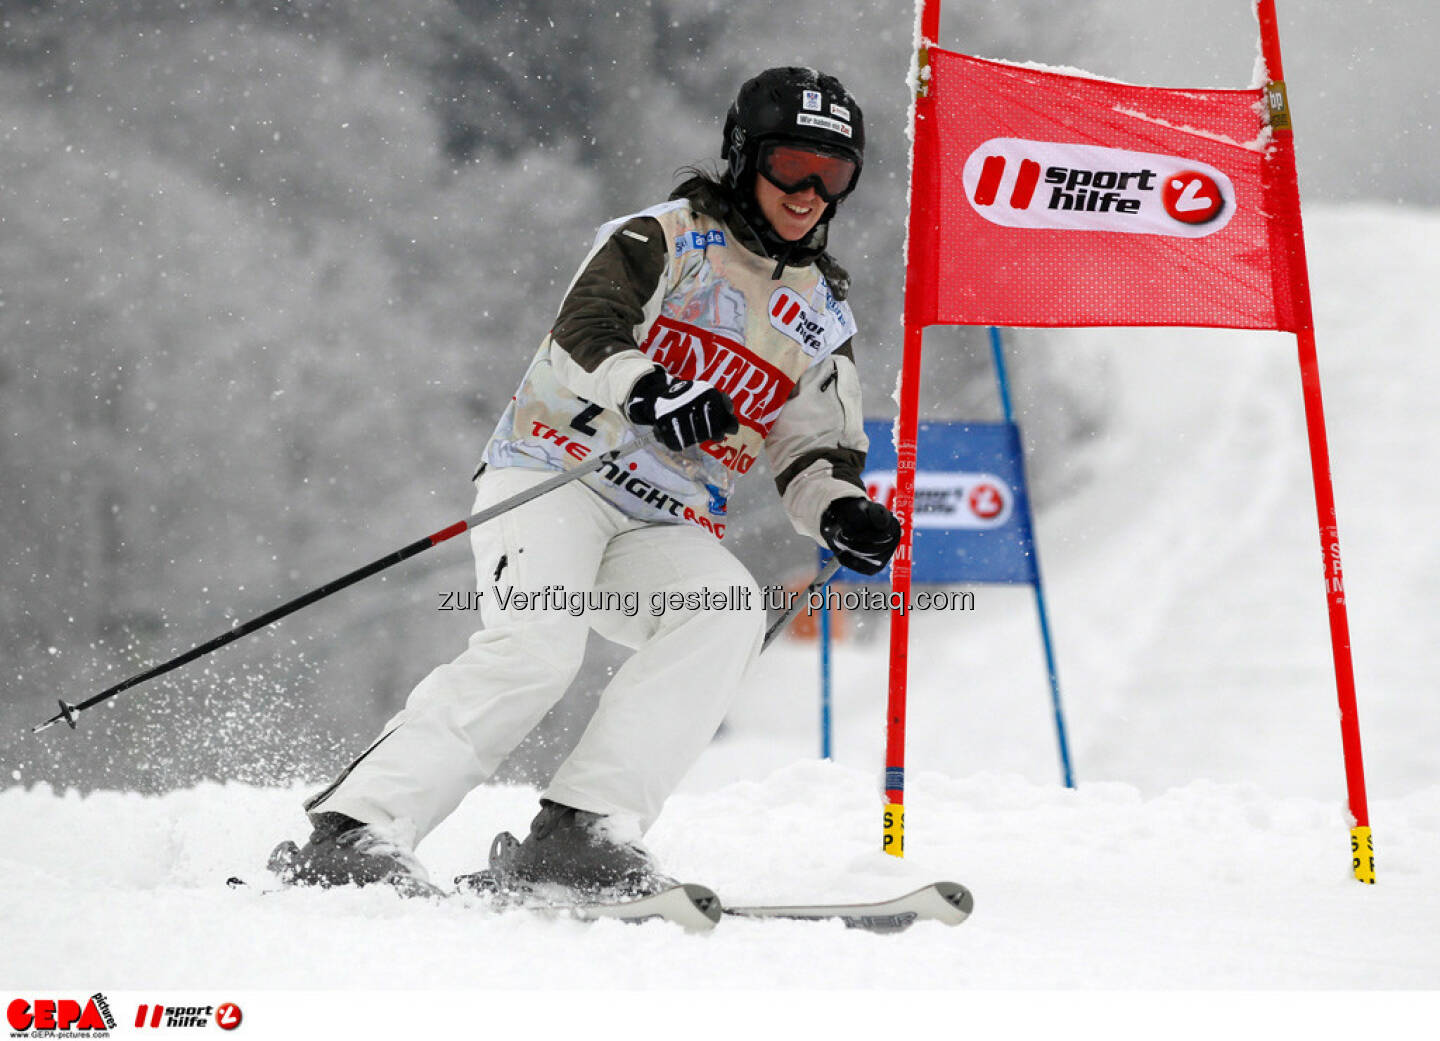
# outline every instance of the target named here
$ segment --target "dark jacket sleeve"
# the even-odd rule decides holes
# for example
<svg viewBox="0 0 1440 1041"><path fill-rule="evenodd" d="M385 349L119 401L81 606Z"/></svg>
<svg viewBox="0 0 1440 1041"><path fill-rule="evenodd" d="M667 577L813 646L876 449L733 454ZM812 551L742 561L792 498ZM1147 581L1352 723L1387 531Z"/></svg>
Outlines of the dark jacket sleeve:
<svg viewBox="0 0 1440 1041"><path fill-rule="evenodd" d="M652 217L635 217L623 224L591 253L567 293L551 331L551 359L560 378L578 394L605 407L618 408L627 389L652 366L638 350L637 335L659 312L668 254L661 225Z"/></svg>

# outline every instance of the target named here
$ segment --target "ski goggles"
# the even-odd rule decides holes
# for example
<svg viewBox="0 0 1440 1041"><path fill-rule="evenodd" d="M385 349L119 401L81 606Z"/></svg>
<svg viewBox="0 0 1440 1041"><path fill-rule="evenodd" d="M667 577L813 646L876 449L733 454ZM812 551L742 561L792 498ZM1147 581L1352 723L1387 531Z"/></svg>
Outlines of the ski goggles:
<svg viewBox="0 0 1440 1041"><path fill-rule="evenodd" d="M773 143L762 147L758 167L762 175L783 192L790 194L801 191L808 185L814 187L818 195L826 202L832 202L848 193L853 188L860 169L855 160L838 154L831 154L800 146L780 143Z"/></svg>

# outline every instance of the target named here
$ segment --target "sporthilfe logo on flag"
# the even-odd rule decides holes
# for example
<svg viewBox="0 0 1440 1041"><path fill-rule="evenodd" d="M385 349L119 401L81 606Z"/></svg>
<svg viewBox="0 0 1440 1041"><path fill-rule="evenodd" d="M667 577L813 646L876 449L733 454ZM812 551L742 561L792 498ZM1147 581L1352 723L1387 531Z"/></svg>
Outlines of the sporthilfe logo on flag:
<svg viewBox="0 0 1440 1041"><path fill-rule="evenodd" d="M1262 90L1183 90L1143 87L993 62L930 48L930 99L934 116L919 125L912 191L911 319L922 323L1011 326L1164 325L1289 329L1297 322L1287 276L1289 248L1299 226L1297 208L1276 187L1285 172L1275 166Z"/></svg>
<svg viewBox="0 0 1440 1041"><path fill-rule="evenodd" d="M1228 176L1215 167L1191 158L1098 146L1008 138L991 138L974 150L964 164L962 175L966 197L979 215L995 224L1013 228L1122 232L1200 238L1224 229L1235 211L1235 190Z"/></svg>

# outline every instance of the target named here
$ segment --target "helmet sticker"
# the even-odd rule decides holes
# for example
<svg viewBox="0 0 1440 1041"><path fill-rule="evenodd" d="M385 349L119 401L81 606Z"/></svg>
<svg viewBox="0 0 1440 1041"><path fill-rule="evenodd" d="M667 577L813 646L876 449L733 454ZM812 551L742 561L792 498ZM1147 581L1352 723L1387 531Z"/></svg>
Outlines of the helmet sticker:
<svg viewBox="0 0 1440 1041"><path fill-rule="evenodd" d="M805 110L819 112L822 108L822 96L819 91L811 90L804 90L802 93L802 105Z"/></svg>
<svg viewBox="0 0 1440 1041"><path fill-rule="evenodd" d="M797 113L796 121L797 125L815 127L832 131L848 138L852 138L852 130L850 125L825 116L813 115L805 112Z"/></svg>
<svg viewBox="0 0 1440 1041"><path fill-rule="evenodd" d="M844 106L832 103L830 106L830 114L848 122L851 118L850 112L848 108Z"/></svg>

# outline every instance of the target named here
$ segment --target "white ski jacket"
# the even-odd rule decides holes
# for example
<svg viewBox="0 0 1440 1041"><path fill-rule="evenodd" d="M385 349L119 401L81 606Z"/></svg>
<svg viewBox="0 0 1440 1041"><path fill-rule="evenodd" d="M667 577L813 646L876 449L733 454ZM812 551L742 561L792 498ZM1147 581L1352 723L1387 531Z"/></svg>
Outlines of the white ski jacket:
<svg viewBox="0 0 1440 1041"><path fill-rule="evenodd" d="M860 479L867 444L851 342L856 330L853 314L814 264L784 268L776 279L776 262L747 247L748 230L703 213L695 200L679 199L603 225L570 287L551 332L545 337L484 452L486 466L562 470L628 442L641 431L622 412L634 383L658 364L676 377L704 379L730 395L741 427L723 441L674 452L660 446L620 459L581 480L628 516L655 522L694 524L722 538L735 477L750 470L762 448L766 452L785 506L795 528L819 541L820 514L834 498L865 495Z"/></svg>

